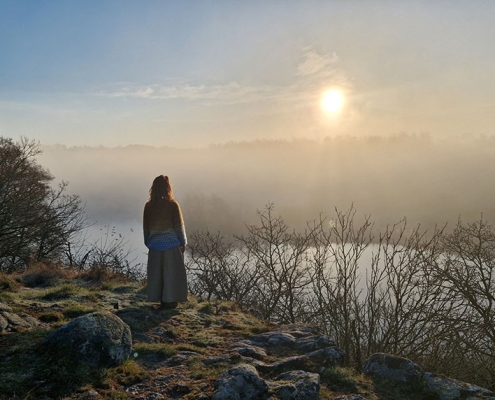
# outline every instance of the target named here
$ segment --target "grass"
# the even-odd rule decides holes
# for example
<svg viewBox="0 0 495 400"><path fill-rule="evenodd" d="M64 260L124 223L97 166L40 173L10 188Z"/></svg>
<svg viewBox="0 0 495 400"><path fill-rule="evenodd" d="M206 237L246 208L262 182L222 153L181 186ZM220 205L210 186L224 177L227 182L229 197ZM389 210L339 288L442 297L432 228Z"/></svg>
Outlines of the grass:
<svg viewBox="0 0 495 400"><path fill-rule="evenodd" d="M9 275L4 273L0 273L0 292L16 292L20 291L22 284L19 282L20 278L16 277L17 276Z"/></svg>
<svg viewBox="0 0 495 400"><path fill-rule="evenodd" d="M9 398L17 396L24 398L60 398L72 391L83 383L89 383L93 384L99 380L100 371L88 367L80 363L69 356L65 356L61 354L48 354L42 346L42 341L49 331L45 329L33 329L13 334L0 336L0 352L3 356L0 360L0 394L5 395Z"/></svg>
<svg viewBox="0 0 495 400"><path fill-rule="evenodd" d="M151 354L160 356L163 358L168 358L177 353L177 349L173 345L164 343L136 343L133 348L133 352L132 356L136 358L147 355Z"/></svg>
<svg viewBox="0 0 495 400"><path fill-rule="evenodd" d="M77 317L96 311L96 308L90 307L85 306L80 304L72 304L64 308L62 312L65 317L69 319L77 318Z"/></svg>
<svg viewBox="0 0 495 400"><path fill-rule="evenodd" d="M104 382L111 386L116 384L120 385L129 386L141 382L145 378L146 374L146 370L139 365L136 361L132 360L127 360L121 365L117 367L113 368L107 370L105 375Z"/></svg>

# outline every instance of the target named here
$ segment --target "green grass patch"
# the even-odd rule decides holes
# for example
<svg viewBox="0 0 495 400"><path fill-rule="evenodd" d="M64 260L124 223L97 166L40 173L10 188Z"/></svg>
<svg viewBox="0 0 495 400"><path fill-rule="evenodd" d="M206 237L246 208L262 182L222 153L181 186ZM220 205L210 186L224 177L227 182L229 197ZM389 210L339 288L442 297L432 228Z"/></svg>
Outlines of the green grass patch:
<svg viewBox="0 0 495 400"><path fill-rule="evenodd" d="M112 368L106 371L105 381L111 386L114 382L120 385L129 386L138 383L142 381L146 375L146 371L138 364L133 360L127 360L121 365L117 367Z"/></svg>
<svg viewBox="0 0 495 400"><path fill-rule="evenodd" d="M61 312L55 311L47 311L49 312L44 312L38 315L38 319L43 322L48 323L59 322L64 320L64 316Z"/></svg>
<svg viewBox="0 0 495 400"><path fill-rule="evenodd" d="M214 314L215 312L214 306L210 303L209 302L205 304L204 304L200 307L198 309L199 312L206 314Z"/></svg>
<svg viewBox="0 0 495 400"><path fill-rule="evenodd" d="M136 343L133 347L133 351L131 356L138 359L143 356L150 355L160 356L162 358L168 358L177 353L177 348L172 345L164 343Z"/></svg>
<svg viewBox="0 0 495 400"><path fill-rule="evenodd" d="M65 284L48 290L47 290L41 299L49 301L55 301L67 299L72 298L76 296L80 296L87 293L87 291L80 287L72 284Z"/></svg>
<svg viewBox="0 0 495 400"><path fill-rule="evenodd" d="M64 308L62 312L65 317L71 319L76 318L83 315L97 311L95 308L89 307L79 304L74 304L68 306Z"/></svg>
<svg viewBox="0 0 495 400"><path fill-rule="evenodd" d="M0 292L16 292L20 291L21 287L20 283L14 276L2 273L0 273Z"/></svg>
<svg viewBox="0 0 495 400"><path fill-rule="evenodd" d="M351 393L356 393L360 384L359 379L353 370L346 368L336 366L336 367L327 368L321 376L322 383L331 389L338 392Z"/></svg>
<svg viewBox="0 0 495 400"><path fill-rule="evenodd" d="M75 391L84 384L96 384L101 381L101 371L95 369L82 364L77 360L62 354L49 354L41 342L50 331L43 329L33 329L33 330L0 336L0 353L4 356L0 358L0 393L8 398L38 398L42 399L53 398L62 398Z"/></svg>
<svg viewBox="0 0 495 400"><path fill-rule="evenodd" d="M159 314L150 309L146 307L141 308L139 307L129 307L118 311L116 315L124 321L130 328L132 332L145 332L158 325L162 320Z"/></svg>
<svg viewBox="0 0 495 400"><path fill-rule="evenodd" d="M14 301L15 297L12 293L0 291L0 301L3 302L10 302Z"/></svg>
<svg viewBox="0 0 495 400"><path fill-rule="evenodd" d="M204 348L198 347L197 345L185 343L181 343L183 344L171 345L178 351L187 351L196 352L200 354L204 354L205 352Z"/></svg>

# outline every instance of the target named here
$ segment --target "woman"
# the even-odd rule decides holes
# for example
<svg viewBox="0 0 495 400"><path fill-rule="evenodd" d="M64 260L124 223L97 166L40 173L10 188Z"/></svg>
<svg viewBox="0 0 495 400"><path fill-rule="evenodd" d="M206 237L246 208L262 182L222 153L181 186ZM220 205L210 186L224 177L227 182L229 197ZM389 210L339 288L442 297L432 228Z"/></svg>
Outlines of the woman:
<svg viewBox="0 0 495 400"><path fill-rule="evenodd" d="M147 269L147 301L152 302L161 302L160 309L176 308L179 302L187 302L187 280L183 255L187 241L184 223L180 207L174 199L171 185L168 176L161 175L155 178L149 193L150 197L144 206L143 221L144 241L149 250Z"/></svg>

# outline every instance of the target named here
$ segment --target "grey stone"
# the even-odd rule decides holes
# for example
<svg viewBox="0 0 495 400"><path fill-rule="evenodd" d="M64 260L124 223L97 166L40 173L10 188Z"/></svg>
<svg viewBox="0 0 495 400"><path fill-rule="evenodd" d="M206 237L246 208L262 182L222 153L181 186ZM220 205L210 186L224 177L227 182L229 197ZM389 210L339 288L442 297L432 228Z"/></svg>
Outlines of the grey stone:
<svg viewBox="0 0 495 400"><path fill-rule="evenodd" d="M242 343L236 343L232 349L241 355L246 357L250 357L261 360L267 357L266 351L262 348L258 346L250 345Z"/></svg>
<svg viewBox="0 0 495 400"><path fill-rule="evenodd" d="M327 366L335 366L340 365L345 355L344 351L335 347L328 347L321 349L317 350L306 355L307 358L313 362L320 364L324 364Z"/></svg>
<svg viewBox="0 0 495 400"><path fill-rule="evenodd" d="M9 325L9 323L6 318L3 317L2 313L0 313L0 332L2 332L6 330Z"/></svg>
<svg viewBox="0 0 495 400"><path fill-rule="evenodd" d="M11 312L13 311L12 308L4 303L1 303L0 301L0 312L3 311Z"/></svg>
<svg viewBox="0 0 495 400"><path fill-rule="evenodd" d="M152 343L156 343L156 341L154 338L142 333L137 332L132 335L133 342L138 342L151 344Z"/></svg>
<svg viewBox="0 0 495 400"><path fill-rule="evenodd" d="M384 353L375 353L366 361L363 367L363 372L373 376L377 376L384 379L410 384L415 384L422 381L424 372L420 366L408 359Z"/></svg>
<svg viewBox="0 0 495 400"><path fill-rule="evenodd" d="M295 371L288 371L277 376L276 381L283 381L290 382L290 386L295 386L297 392L294 392L287 387L285 397L280 396L280 399L309 400L319 399L320 377L318 374L299 370Z"/></svg>
<svg viewBox="0 0 495 400"><path fill-rule="evenodd" d="M196 357L200 355L199 353L191 351L182 351L170 357L170 358L167 363L172 366L184 364L185 362L194 357Z"/></svg>
<svg viewBox="0 0 495 400"><path fill-rule="evenodd" d="M2 312L3 317L7 320L10 326L16 327L31 328L31 325L26 321L22 318L16 314L9 312L3 311L5 312Z"/></svg>
<svg viewBox="0 0 495 400"><path fill-rule="evenodd" d="M255 368L252 366L245 364L240 364L221 374L215 384L215 391L212 397L212 400L244 400L257 399L259 398L268 391L268 385L264 380L260 378Z"/></svg>
<svg viewBox="0 0 495 400"><path fill-rule="evenodd" d="M359 395L355 394L350 394L352 395L345 395L339 396L334 398L334 400L369 400Z"/></svg>
<svg viewBox="0 0 495 400"><path fill-rule="evenodd" d="M438 394L439 396L439 400L451 400L464 398L468 396L472 396L478 398L481 396L492 396L494 393L487 389L474 385L451 378L446 377L428 372L424 373L424 379L429 389Z"/></svg>
<svg viewBox="0 0 495 400"><path fill-rule="evenodd" d="M94 312L74 319L70 322L47 336L43 344L49 349L55 348L58 354L73 357L73 359L86 364L95 368L106 366L117 366L124 362L128 357L131 351L131 346L132 340L130 328L119 317L107 312Z"/></svg>
<svg viewBox="0 0 495 400"><path fill-rule="evenodd" d="M206 365L211 365L223 362L227 362L230 360L230 356L228 354L224 354L224 355L217 357L209 357L203 360L203 363Z"/></svg>
<svg viewBox="0 0 495 400"><path fill-rule="evenodd" d="M296 341L295 337L290 334L282 332L267 332L256 336L252 338L252 343L256 345L275 346L293 346Z"/></svg>
<svg viewBox="0 0 495 400"><path fill-rule="evenodd" d="M35 318L32 316L28 314L21 314L22 319L26 322L32 327L37 327L41 325L39 321Z"/></svg>

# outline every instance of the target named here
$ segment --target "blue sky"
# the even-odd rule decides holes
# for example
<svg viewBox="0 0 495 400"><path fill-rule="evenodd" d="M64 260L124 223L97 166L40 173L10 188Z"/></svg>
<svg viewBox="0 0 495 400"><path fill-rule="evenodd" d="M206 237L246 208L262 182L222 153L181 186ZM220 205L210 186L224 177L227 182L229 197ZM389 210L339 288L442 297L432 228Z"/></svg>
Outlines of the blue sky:
<svg viewBox="0 0 495 400"><path fill-rule="evenodd" d="M414 133L426 132L439 136L478 134L492 135L495 121L495 76L492 69L495 64L495 1L284 1L280 0L226 1L124 1L0 0L0 135L16 138L23 135L46 144L109 146L136 144L191 147L223 142L260 139L305 138L316 139L329 135L387 135L401 132ZM328 88L338 88L344 95L344 108L334 116L324 113L320 106L320 97Z"/></svg>

